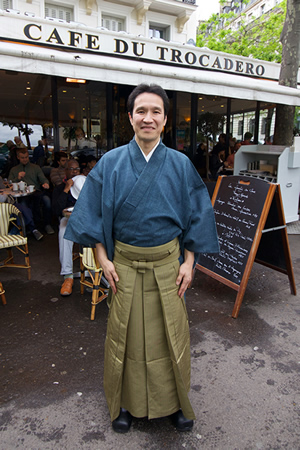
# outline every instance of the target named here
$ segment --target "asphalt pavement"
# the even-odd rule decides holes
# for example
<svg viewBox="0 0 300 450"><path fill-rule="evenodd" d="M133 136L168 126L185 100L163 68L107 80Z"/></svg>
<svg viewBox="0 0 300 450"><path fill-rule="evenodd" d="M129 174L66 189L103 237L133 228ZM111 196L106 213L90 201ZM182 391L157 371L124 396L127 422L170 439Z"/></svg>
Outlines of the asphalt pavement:
<svg viewBox="0 0 300 450"><path fill-rule="evenodd" d="M59 271L57 235L46 236L38 242L29 236L29 245L32 268L32 279L28 282L25 270L1 268L0 277L6 291L7 306L0 305L0 450L21 449L31 450L74 449L205 449L247 450L258 449L300 449L300 235L290 233L289 238L297 290L297 296L291 294L287 275L254 263L238 318L234 320L231 315L236 295L235 291L197 271L193 284L187 295L187 305L190 323L192 368L190 397L197 419L191 432L178 433L167 418L152 420L134 419L130 432L124 435L116 434L111 427L102 385L105 331L108 309L104 302L97 306L95 322L90 320L91 292L80 293L79 279L75 280L73 295L64 299L58 293L62 281Z"/></svg>

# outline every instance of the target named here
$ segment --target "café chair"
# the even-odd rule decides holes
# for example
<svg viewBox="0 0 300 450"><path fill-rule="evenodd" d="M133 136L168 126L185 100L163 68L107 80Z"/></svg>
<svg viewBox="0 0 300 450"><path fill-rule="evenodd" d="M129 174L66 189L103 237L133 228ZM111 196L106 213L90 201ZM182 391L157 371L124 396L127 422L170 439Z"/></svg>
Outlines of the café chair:
<svg viewBox="0 0 300 450"><path fill-rule="evenodd" d="M1 282L0 283L0 294L3 305L6 305L5 291Z"/></svg>
<svg viewBox="0 0 300 450"><path fill-rule="evenodd" d="M96 305L106 298L108 293L108 289L100 287L101 280L103 271L98 261L96 254L96 249L92 248L82 247L80 254L80 263L81 277L80 281L81 285L81 294L85 293L84 292L84 286L92 288L92 295L91 320L94 320L95 314ZM86 280L86 275L85 273L86 269L92 281Z"/></svg>
<svg viewBox="0 0 300 450"><path fill-rule="evenodd" d="M28 281L31 279L31 271L25 225L22 213L12 204L4 203L0 203L0 249L5 249L7 252L7 258L1 261L0 262L0 268L7 267L23 268L27 270ZM12 249L15 248L25 255L25 264L15 263ZM14 229L19 233L17 234L9 234L9 232Z"/></svg>

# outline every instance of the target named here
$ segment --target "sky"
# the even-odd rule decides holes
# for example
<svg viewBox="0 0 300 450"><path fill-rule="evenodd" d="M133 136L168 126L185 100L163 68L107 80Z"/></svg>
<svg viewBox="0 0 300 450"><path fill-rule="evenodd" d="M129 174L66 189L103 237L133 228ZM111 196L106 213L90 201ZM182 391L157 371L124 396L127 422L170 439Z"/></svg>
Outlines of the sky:
<svg viewBox="0 0 300 450"><path fill-rule="evenodd" d="M196 4L198 5L197 12L197 16L198 20L206 20L214 13L220 12L219 11L219 0L196 0Z"/></svg>
<svg viewBox="0 0 300 450"><path fill-rule="evenodd" d="M0 121L0 145L8 140L14 140L14 137L18 135L18 131L15 127L11 130L9 126L4 126ZM30 125L30 128L32 128L34 132L30 137L31 147L37 146L38 140L40 140L43 132L42 127L39 125ZM25 145L26 145L26 138L22 135L21 138Z"/></svg>

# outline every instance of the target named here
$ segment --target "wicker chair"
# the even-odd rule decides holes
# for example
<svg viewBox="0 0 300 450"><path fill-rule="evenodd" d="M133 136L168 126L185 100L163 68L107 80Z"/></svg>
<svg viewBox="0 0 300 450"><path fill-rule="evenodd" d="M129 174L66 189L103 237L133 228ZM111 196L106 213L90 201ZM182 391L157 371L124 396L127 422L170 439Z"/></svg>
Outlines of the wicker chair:
<svg viewBox="0 0 300 450"><path fill-rule="evenodd" d="M5 291L1 282L0 283L0 294L3 305L6 305L6 302Z"/></svg>
<svg viewBox="0 0 300 450"><path fill-rule="evenodd" d="M27 270L28 281L31 279L31 271L25 225L22 213L12 204L4 203L0 203L0 249L5 249L7 252L7 258L1 261L0 262L0 268L7 267L23 268ZM14 248L18 249L25 257L25 264L15 263L12 249ZM19 234L8 234L10 229L11 228L16 228ZM17 219L19 219L19 224L17 223Z"/></svg>
<svg viewBox="0 0 300 450"><path fill-rule="evenodd" d="M85 293L84 292L84 285L93 289L92 294L91 320L94 320L95 314L96 305L106 298L108 293L108 289L100 287L103 269L101 268L96 255L96 249L92 248L83 247L80 256L80 261L81 277L80 281L81 285L81 294ZM90 276L92 281L87 281L85 277L85 270L87 270Z"/></svg>

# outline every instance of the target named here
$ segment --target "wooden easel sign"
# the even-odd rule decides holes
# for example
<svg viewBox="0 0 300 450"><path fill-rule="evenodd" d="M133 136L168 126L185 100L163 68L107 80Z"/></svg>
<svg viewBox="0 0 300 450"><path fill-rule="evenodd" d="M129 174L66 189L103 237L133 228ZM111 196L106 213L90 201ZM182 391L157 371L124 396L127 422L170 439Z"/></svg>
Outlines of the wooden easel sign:
<svg viewBox="0 0 300 450"><path fill-rule="evenodd" d="M196 265L197 269L237 291L237 295L232 314L232 318L237 318L254 261L272 268L288 275L292 293L296 296L296 289L285 221L279 185L270 183L260 179L243 176L223 176L218 178L212 199L214 209L220 248L220 254L201 254Z"/></svg>

